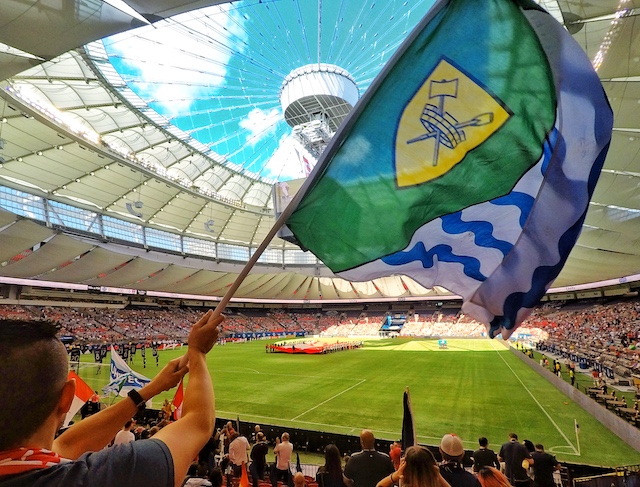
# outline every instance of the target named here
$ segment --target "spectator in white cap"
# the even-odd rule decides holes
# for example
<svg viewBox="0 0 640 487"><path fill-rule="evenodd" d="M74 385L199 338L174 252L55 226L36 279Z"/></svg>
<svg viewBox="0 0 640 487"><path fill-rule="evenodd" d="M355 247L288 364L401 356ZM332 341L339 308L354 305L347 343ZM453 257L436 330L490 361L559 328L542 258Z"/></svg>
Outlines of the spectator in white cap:
<svg viewBox="0 0 640 487"><path fill-rule="evenodd" d="M480 484L476 477L466 470L462 463L465 453L462 441L456 434L447 434L442 437L439 449L443 460L439 466L442 477L453 487L480 487Z"/></svg>

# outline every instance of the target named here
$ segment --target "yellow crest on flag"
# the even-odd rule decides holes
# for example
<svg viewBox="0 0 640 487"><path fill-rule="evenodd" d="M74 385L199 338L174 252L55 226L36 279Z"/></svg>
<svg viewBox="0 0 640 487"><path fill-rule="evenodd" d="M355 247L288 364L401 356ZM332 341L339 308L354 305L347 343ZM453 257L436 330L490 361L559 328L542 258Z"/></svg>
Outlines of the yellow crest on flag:
<svg viewBox="0 0 640 487"><path fill-rule="evenodd" d="M502 102L486 91L468 75L442 58L436 67L406 106L400 119L395 142L395 160L396 182L399 187L408 187L424 183L443 175L464 159L467 153L481 144L504 124L511 115Z"/></svg>

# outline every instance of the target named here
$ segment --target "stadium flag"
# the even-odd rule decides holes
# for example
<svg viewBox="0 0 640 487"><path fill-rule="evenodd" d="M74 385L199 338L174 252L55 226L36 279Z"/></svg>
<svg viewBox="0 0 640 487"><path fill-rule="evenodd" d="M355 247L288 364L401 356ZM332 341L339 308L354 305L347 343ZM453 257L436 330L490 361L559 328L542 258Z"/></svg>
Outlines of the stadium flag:
<svg viewBox="0 0 640 487"><path fill-rule="evenodd" d="M249 487L249 482L246 464L243 460L241 468L241 475L239 485L239 487Z"/></svg>
<svg viewBox="0 0 640 487"><path fill-rule="evenodd" d="M302 247L311 251L339 276L351 281L364 281L403 273L427 288L439 285L463 297L462 312L486 324L490 335L508 337L528 315L558 275L576 241L611 140L613 117L604 90L587 56L570 35L553 17L531 0L440 0L407 38L340 127L301 190L286 224Z"/></svg>
<svg viewBox="0 0 640 487"><path fill-rule="evenodd" d="M111 394L119 395L119 393L126 380L126 378L124 375L110 381L107 385L105 385L102 389L103 396L107 396Z"/></svg>
<svg viewBox="0 0 640 487"><path fill-rule="evenodd" d="M173 412L173 419L176 420L180 419L182 415L182 408L183 404L184 394L183 380L181 379L178 385L177 390L172 401L172 403L175 408Z"/></svg>
<svg viewBox="0 0 640 487"><path fill-rule="evenodd" d="M123 397L132 389L139 389L152 380L132 370L124 360L119 355L113 346L111 347L110 382L102 389L104 395L114 393Z"/></svg>
<svg viewBox="0 0 640 487"><path fill-rule="evenodd" d="M417 443L413 414L410 397L409 388L407 387L404 392L403 397L403 416L402 429L401 448L404 453L408 447L416 445Z"/></svg>
<svg viewBox="0 0 640 487"><path fill-rule="evenodd" d="M93 395L94 393L90 386L73 371L71 370L68 374L67 380L75 379L76 386L74 398L68 411L63 424L64 427L68 426L75 415L82 407Z"/></svg>

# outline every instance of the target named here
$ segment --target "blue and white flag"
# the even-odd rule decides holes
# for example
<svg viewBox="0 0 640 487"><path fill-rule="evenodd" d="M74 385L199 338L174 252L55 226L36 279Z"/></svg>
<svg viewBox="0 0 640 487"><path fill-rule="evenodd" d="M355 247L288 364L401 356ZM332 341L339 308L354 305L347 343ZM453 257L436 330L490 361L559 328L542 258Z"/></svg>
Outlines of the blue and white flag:
<svg viewBox="0 0 640 487"><path fill-rule="evenodd" d="M486 324L491 335L507 338L531 312L562 269L578 237L611 140L613 115L600 81L584 51L553 17L531 0L440 0L414 30L347 118L316 165L307 189L286 224L302 247L311 251L340 277L358 282L396 274L408 275L425 287L441 286L463 298L462 312Z"/></svg>
<svg viewBox="0 0 640 487"><path fill-rule="evenodd" d="M140 389L152 380L132 370L124 360L123 361L112 345L111 350L110 381L103 389L103 394L106 395L113 393L124 397L131 389Z"/></svg>

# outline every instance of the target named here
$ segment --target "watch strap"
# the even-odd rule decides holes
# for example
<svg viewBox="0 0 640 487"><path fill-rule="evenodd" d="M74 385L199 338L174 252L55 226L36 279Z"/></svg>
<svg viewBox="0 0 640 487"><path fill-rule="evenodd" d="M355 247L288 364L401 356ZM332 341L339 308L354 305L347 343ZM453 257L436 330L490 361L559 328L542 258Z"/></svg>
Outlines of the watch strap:
<svg viewBox="0 0 640 487"><path fill-rule="evenodd" d="M131 389L128 393L128 397L131 398L134 403L138 409L144 409L146 405L144 400L137 390L133 389Z"/></svg>

